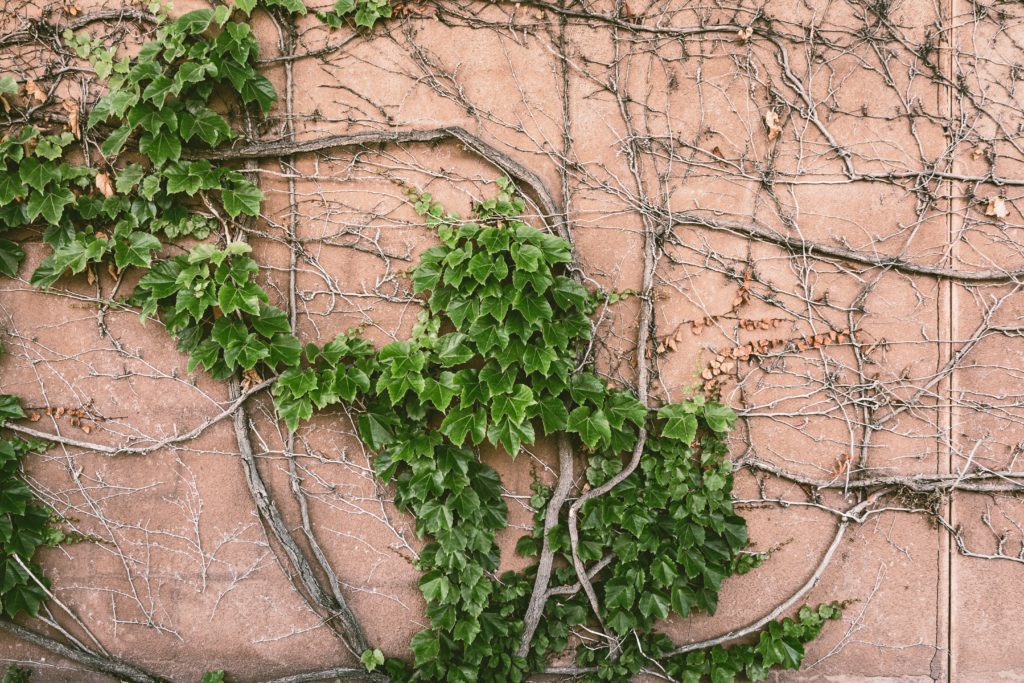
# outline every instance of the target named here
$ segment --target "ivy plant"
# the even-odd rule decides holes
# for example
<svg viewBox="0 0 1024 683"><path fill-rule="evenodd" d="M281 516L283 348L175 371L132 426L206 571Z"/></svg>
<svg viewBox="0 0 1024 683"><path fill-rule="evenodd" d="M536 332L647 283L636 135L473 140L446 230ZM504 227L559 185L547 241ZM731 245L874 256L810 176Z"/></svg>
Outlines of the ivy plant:
<svg viewBox="0 0 1024 683"><path fill-rule="evenodd" d="M390 0L338 0L330 12L318 12L316 16L327 25L333 28L337 28L343 25L347 19L351 18L357 27L372 29L378 20L391 17L393 12Z"/></svg>
<svg viewBox="0 0 1024 683"><path fill-rule="evenodd" d="M277 415L292 433L317 412L342 403L358 415L359 436L372 451L375 475L393 487L395 505L412 516L424 545L416 562L429 625L411 639L411 660L387 659L377 647L361 651L360 663L369 672L384 672L395 681L520 681L547 666L553 656L572 651L587 681L625 681L654 665L678 681L764 679L772 667L799 667L806 644L843 606L803 607L796 616L770 624L753 643L681 653L655 628L663 619L715 612L724 580L762 564L767 555L748 551L747 525L732 503L733 473L725 441L736 419L729 407L698 394L676 403L650 408L628 389L611 385L592 363L579 365L592 333L590 316L611 294L590 291L573 276L570 244L524 221L525 204L509 179L498 179L495 196L478 202L467 220L447 211L428 194L410 192L411 202L437 238L408 275L423 308L411 337L376 348L353 329L322 345L301 343L286 314L259 284L260 267L245 242L205 242L220 226L259 215L264 194L238 169L197 159L185 151L217 147L240 136L227 121L232 104L254 116L267 113L277 98L273 86L257 69L259 48L248 23L233 18L254 12L257 0L241 0L232 7L198 10L162 23L134 57L120 57L92 39L66 34L65 41L109 75L109 89L87 118L107 159L107 170L68 162L72 133L45 133L27 126L0 141L0 224L6 233L37 228L52 251L31 277L42 288L103 262L116 274L129 267L144 271L127 303L138 307L143 318L159 317L188 357L188 372L203 370L217 380L256 375L270 379ZM585 484L592 489L617 479L611 490L580 503L573 538L566 509L552 530L544 531L551 491L538 480L533 487L534 529L517 540L517 553L535 557L546 544L557 558L543 615L524 657L518 654L537 566L501 574L497 535L509 525L499 474L479 457L482 448L495 449L512 459L543 438L566 438L586 461ZM0 440L0 599L6 615L36 614L48 583L33 560L37 547L61 540L48 510L32 497L19 472L22 458L47 446L11 437ZM341 0L322 20L335 27L348 17L365 29L392 12L388 0ZM0 239L0 272L13 277L25 255L14 239ZM15 398L0 396L0 422L25 417ZM300 0L262 0L263 8L304 14ZM596 568L589 580L593 593L579 589L576 563ZM189 237L192 247L171 257L164 246ZM116 158L133 141L140 155L130 164ZM623 470L644 435L638 466ZM0 97L13 86L0 80Z"/></svg>
<svg viewBox="0 0 1024 683"><path fill-rule="evenodd" d="M259 53L259 46L248 23L230 20L231 9L221 4L216 10L195 10L157 28L155 40L145 43L134 60L124 57L114 65L108 94L101 99L89 115L90 127L113 118L120 122L100 147L107 157L117 154L135 132L139 130L138 149L157 167L180 158L183 144L199 140L211 147L236 136L224 117L209 104L217 89L230 89L245 105L253 104L266 113L276 99L276 92L268 79L258 72L254 62ZM216 30L215 38L204 35Z"/></svg>
<svg viewBox="0 0 1024 683"><path fill-rule="evenodd" d="M55 526L51 510L37 499L24 481L21 471L21 461L27 454L44 452L49 444L39 440L28 440L6 435L0 437L0 609L9 619L24 613L34 617L46 598L50 583L35 560L35 554L40 547L56 545L64 539L63 533ZM0 429L10 420L24 418L25 414L16 397L9 395L0 395Z"/></svg>
<svg viewBox="0 0 1024 683"><path fill-rule="evenodd" d="M671 614L714 613L724 578L759 565L765 556L747 552L747 525L731 506L732 469L724 441L736 417L726 406L701 397L649 411L630 391L611 388L591 368L575 369L575 358L589 337L595 297L569 275L570 245L521 221L524 204L507 179L500 180L497 197L478 203L470 221L459 220L425 194L414 197L416 208L436 231L441 244L424 252L411 275L414 290L423 296L424 310L410 340L389 343L377 352L350 332L320 348L307 346L305 367L284 370L274 391L277 409L291 431L316 410L341 401L363 408L359 423L362 439L377 452L373 466L380 477L395 484L396 504L415 518L417 532L428 542L419 557L420 585L432 626L412 639L413 666L388 662L389 675L397 679L465 681L523 680L529 671L542 670L551 654L568 648L570 631L591 621L583 592L550 600L528 657L516 656L533 570L494 577L500 560L495 535L508 524L498 474L478 459L475 448L485 444L501 448L512 458L540 436L568 432L588 457L587 484L596 488L619 473L643 426L649 434L640 466L609 493L589 501L581 510L577 556L591 564L609 555L615 559L592 579L600 601L600 623L626 646L615 656L602 644L582 648L580 664L595 666L594 680L626 680L649 663L650 652L671 652L652 628ZM720 648L668 660L684 675L711 675L718 681L742 671L756 680L773 665L798 666L803 642L812 638L824 619L838 616L838 607L826 606L771 627L757 647ZM554 588L576 583L569 532L563 520L547 539L564 561L554 575ZM538 484L532 502L536 510L536 529L517 543L517 552L533 556L540 550L548 492Z"/></svg>
<svg viewBox="0 0 1024 683"><path fill-rule="evenodd" d="M158 263L142 277L135 291L133 301L141 307L143 316L160 313L169 332L177 337L180 349L190 355L189 373L201 365L216 379L225 379L237 371L249 371L261 367L272 371L281 366L297 365L302 350L298 340L291 332L287 314L280 309L267 304L267 293L252 280L259 267L248 255L251 248L246 244L235 242L220 250L208 244L199 245L185 255Z"/></svg>

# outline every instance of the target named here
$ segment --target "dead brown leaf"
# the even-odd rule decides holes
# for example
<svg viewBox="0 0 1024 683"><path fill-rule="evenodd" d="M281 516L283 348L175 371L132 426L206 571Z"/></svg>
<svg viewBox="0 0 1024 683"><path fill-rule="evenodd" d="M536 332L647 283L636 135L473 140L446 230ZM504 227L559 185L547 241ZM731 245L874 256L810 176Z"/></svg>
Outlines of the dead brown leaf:
<svg viewBox="0 0 1024 683"><path fill-rule="evenodd" d="M96 176L95 181L95 186L104 197L111 197L114 193L114 187L109 175L103 172L99 172Z"/></svg>
<svg viewBox="0 0 1024 683"><path fill-rule="evenodd" d="M243 378L241 384L242 391L247 391L254 386L258 385L263 379L255 369L248 369L243 374Z"/></svg>
<svg viewBox="0 0 1024 683"><path fill-rule="evenodd" d="M1009 214L1009 210L1004 199L999 196L989 196L985 212L986 216L994 217L1002 219L1007 217Z"/></svg>
<svg viewBox="0 0 1024 683"><path fill-rule="evenodd" d="M780 120L778 114L773 110L769 109L764 116L764 121L768 134L767 136L769 141L773 141L780 136L781 130L779 126Z"/></svg>
<svg viewBox="0 0 1024 683"><path fill-rule="evenodd" d="M42 103L46 102L47 98L46 94L33 79L29 79L26 81L25 88L26 94L37 102Z"/></svg>
<svg viewBox="0 0 1024 683"><path fill-rule="evenodd" d="M79 123L80 108L79 104L76 100L68 99L62 102L63 107L67 113L68 117L68 130L71 132L75 139L79 139L80 135L80 121Z"/></svg>

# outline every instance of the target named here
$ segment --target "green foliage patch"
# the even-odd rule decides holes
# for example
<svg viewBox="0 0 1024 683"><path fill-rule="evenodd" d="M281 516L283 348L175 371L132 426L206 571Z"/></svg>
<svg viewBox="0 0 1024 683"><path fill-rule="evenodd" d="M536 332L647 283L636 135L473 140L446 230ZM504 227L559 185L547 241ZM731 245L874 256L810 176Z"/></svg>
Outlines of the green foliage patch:
<svg viewBox="0 0 1024 683"><path fill-rule="evenodd" d="M350 17L356 26L368 29L372 29L377 21L392 16L393 10L390 0L337 0L331 12L317 13L317 17L327 25L333 28L341 27Z"/></svg>
<svg viewBox="0 0 1024 683"><path fill-rule="evenodd" d="M45 600L50 583L35 560L36 551L42 546L54 546L65 538L54 525L51 511L37 499L25 482L20 469L22 459L28 454L44 452L49 444L38 440L29 440L3 435L0 439L0 609L9 619L24 613L34 617ZM0 429L10 420L25 418L24 413L16 397L9 395L0 395ZM10 674L15 681L17 673L8 669L4 679Z"/></svg>
<svg viewBox="0 0 1024 683"><path fill-rule="evenodd" d="M247 244L200 242L237 219L259 216L263 194L241 171L184 153L217 147L240 136L228 123L226 99L253 116L267 113L278 96L257 67L259 48L248 24L231 17L253 12L256 0L246 0L164 21L135 57L116 59L110 49L71 34L66 41L110 75L109 90L88 117L109 162L109 173L67 161L75 139L26 127L0 142L0 225L7 231L37 229L52 250L31 278L41 288L100 264L144 271L128 301L146 318L159 317L188 358L189 373L202 368L217 380L255 375L272 379L276 413L292 433L318 411L342 404L358 415L359 435L374 454L374 473L394 488L396 506L412 515L424 546L416 562L430 626L412 638L412 662L387 658L375 647L361 652L361 666L400 681L519 681L571 648L588 681L623 681L656 664L678 681L764 679L772 667L799 667L805 646L842 607L828 604L769 625L754 643L675 654L675 646L655 629L663 619L715 612L724 579L757 567L767 556L749 552L746 522L732 508L733 471L725 443L736 417L726 405L699 397L651 409L629 390L611 385L593 365L579 364L592 335L591 314L609 295L589 292L573 275L570 244L523 221L525 206L510 179L499 179L495 196L476 203L468 220L448 212L428 194L410 193L411 203L438 238L409 275L423 308L411 337L376 349L353 329L322 345L300 343L288 317L257 282L260 267ZM536 557L546 542L556 555L549 600L525 658L517 655L537 568L499 574L497 534L509 525L500 475L480 458L481 448L497 449L513 459L540 439L561 434L586 458L585 485L592 490L621 475L621 483L579 507L576 548L570 539L567 509L545 539L544 523L551 492L537 481L533 488L534 529L516 543L519 554ZM19 461L46 444L12 438L0 440L0 601L7 616L38 611L47 583L32 559L38 546L57 540L49 514L20 479ZM324 20L335 26L348 16L367 29L392 12L386 0L341 0ZM0 272L14 277L25 254L15 240L0 240ZM574 560L604 567L591 578L597 610L577 584ZM24 418L15 398L0 396L0 419ZM298 0L264 0L263 7L303 14ZM637 468L623 472L643 432L645 441ZM192 248L167 257L166 245L188 237ZM133 141L139 155L128 163L115 159ZM223 680L223 672L210 672L203 680Z"/></svg>

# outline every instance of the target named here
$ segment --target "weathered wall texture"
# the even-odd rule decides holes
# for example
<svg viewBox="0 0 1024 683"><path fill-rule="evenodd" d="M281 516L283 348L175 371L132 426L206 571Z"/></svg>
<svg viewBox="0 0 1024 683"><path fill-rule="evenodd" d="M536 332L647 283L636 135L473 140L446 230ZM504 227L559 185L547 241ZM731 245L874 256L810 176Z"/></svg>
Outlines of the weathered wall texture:
<svg viewBox="0 0 1024 683"><path fill-rule="evenodd" d="M1024 294L1014 278L1024 269L1022 245L1024 8L1017 2L951 0L752 2L629 1L628 5L455 2L413 5L369 35L325 30L313 16L302 20L293 60L269 59L265 69L284 95L260 135L314 141L331 134L461 126L538 175L564 212L590 285L623 290L639 287L644 231L666 230L656 272L657 399L678 399L713 376L725 400L745 416L732 440L740 503L757 549L779 548L763 568L728 581L718 616L665 625L679 642L722 633L767 613L807 581L835 538L838 516L865 490L884 491L868 516L851 524L806 601L855 600L812 645L804 669L779 680L1024 680L1020 501L1002 490L1021 478ZM262 530L243 478L229 419L147 455L110 457L87 444L148 446L203 425L228 407L226 387L187 369L161 325L96 302L115 295L108 277L94 283L68 278L47 295L7 280L0 291L2 392L18 394L43 417L32 427L70 440L29 464L32 486L79 530L100 540L48 551L43 559L60 599L78 613L108 650L180 681L194 680L206 669L225 668L241 681L352 662L289 582L289 566ZM357 324L378 344L408 334L417 310L404 274L432 241L396 181L411 183L459 209L493 191L496 166L462 143L330 147L259 167L268 201L251 241L264 268L259 280L284 301L290 273L289 229L294 224L300 338L320 341ZM409 637L425 623L411 560L419 546L408 519L393 509L344 413L328 411L301 430L290 454L264 395L249 403L261 466L288 521L302 529L292 485L304 491L312 524L370 638L389 654L406 655ZM550 481L555 457L549 444L512 463L500 453L482 453L503 474L513 521L506 548L530 521L526 500L534 474ZM637 305L628 300L601 311L599 365L612 381L630 384ZM74 666L7 638L4 657L36 663L40 680L87 680ZM82 65L28 43L3 51L0 72ZM7 0L0 33L18 31L43 3ZM268 59L282 55L278 31L266 16L255 20ZM69 97L94 99L73 69L59 83ZM44 408L85 408L89 433ZM127 21L105 30L131 45L141 28ZM120 3L78 1L80 15ZM37 242L22 277L45 253ZM51 23L70 20L55 2ZM990 471L1021 474L976 479Z"/></svg>

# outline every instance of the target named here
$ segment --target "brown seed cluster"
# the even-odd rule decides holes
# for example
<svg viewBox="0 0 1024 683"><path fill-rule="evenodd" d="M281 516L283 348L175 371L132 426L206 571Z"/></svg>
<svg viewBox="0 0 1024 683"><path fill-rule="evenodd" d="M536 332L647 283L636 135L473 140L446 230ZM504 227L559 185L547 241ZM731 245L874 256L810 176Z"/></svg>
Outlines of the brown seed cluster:
<svg viewBox="0 0 1024 683"><path fill-rule="evenodd" d="M714 316L706 316L700 319L686 320L679 323L673 333L664 337L658 344L657 353L662 354L668 351L675 351L678 344L682 342L684 328L689 327L691 333L698 336L707 328L720 321L727 320L737 320L740 327L747 330L777 328L785 319L770 319L752 320L738 317L737 312L743 306L749 303L751 282L753 272L749 267L745 270L743 281L728 311Z"/></svg>
<svg viewBox="0 0 1024 683"><path fill-rule="evenodd" d="M705 392L713 394L719 390L724 380L738 371L739 363L746 361L750 364L755 358L765 356L771 353L794 352L801 352L811 349L820 349L830 345L843 343L852 337L849 328L844 328L840 331L831 330L827 333L789 338L761 339L729 349L717 354L701 373ZM760 325L764 321L758 321L758 326L744 329L769 329Z"/></svg>
<svg viewBox="0 0 1024 683"><path fill-rule="evenodd" d="M33 422L39 421L44 413L51 418L58 419L69 417L72 426L81 429L84 433L89 434L95 427L95 423L98 419L89 409L80 407L76 408L70 408L62 406L54 407L48 406L29 413L28 417Z"/></svg>

